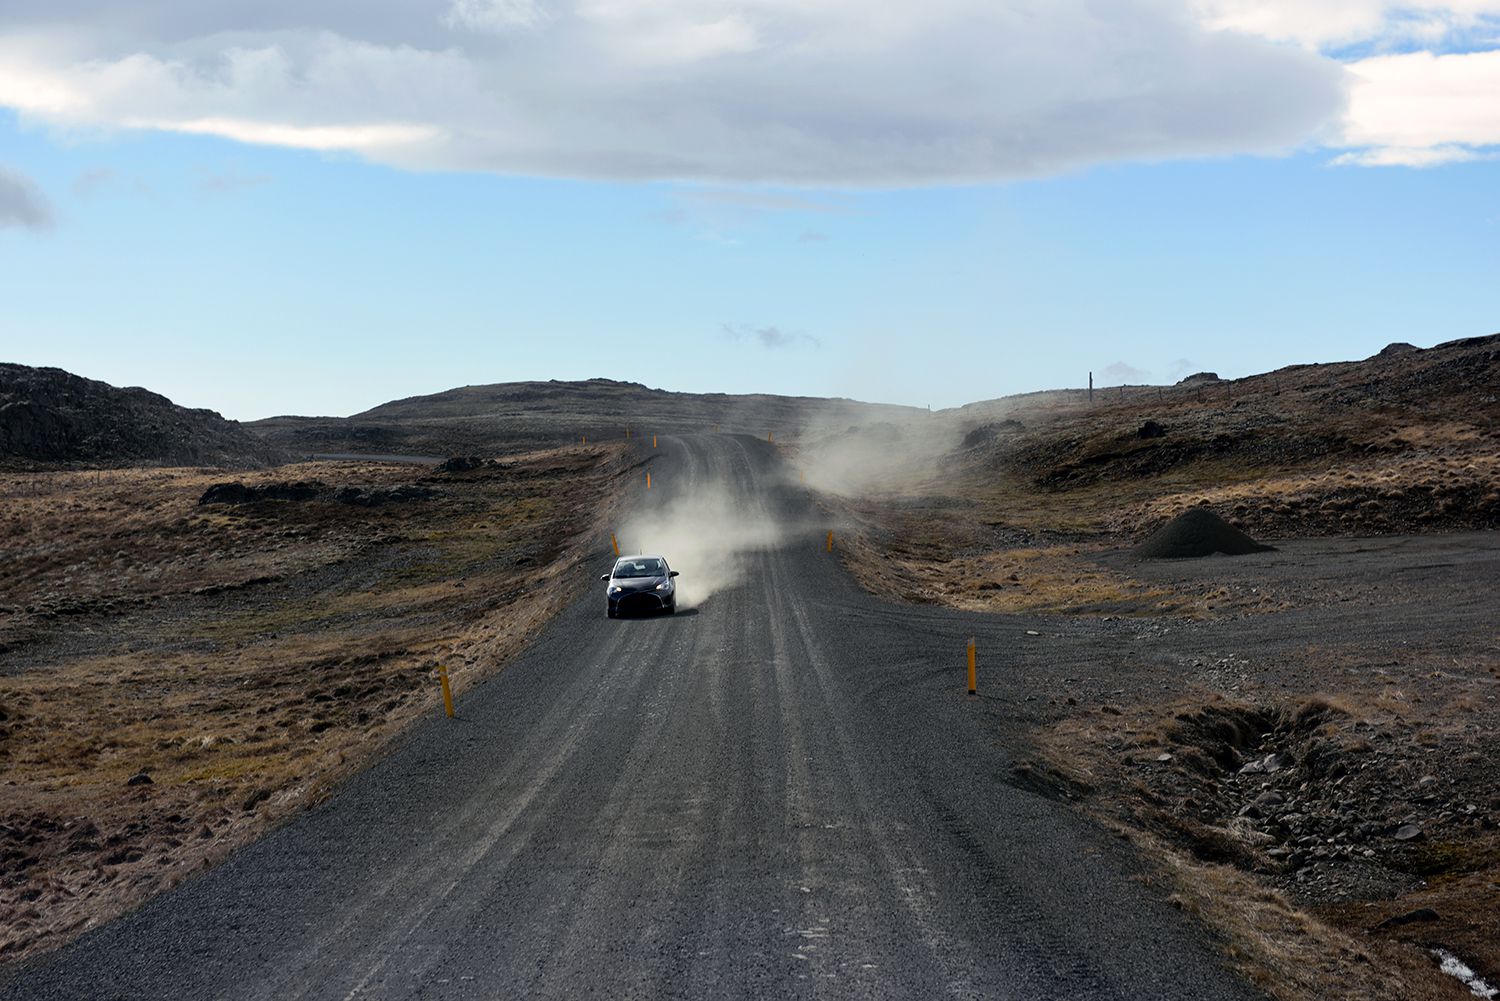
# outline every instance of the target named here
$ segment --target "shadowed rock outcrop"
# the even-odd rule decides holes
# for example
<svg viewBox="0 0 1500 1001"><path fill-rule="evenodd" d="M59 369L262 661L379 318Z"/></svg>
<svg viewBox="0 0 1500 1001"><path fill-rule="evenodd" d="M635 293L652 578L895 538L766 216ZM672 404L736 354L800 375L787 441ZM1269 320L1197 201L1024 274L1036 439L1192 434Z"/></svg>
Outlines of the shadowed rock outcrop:
<svg viewBox="0 0 1500 1001"><path fill-rule="evenodd" d="M180 407L164 397L140 388L120 388L53 368L36 368L14 364L0 364L0 462L95 465L163 464L256 467L282 462L286 456L253 433L213 411Z"/></svg>

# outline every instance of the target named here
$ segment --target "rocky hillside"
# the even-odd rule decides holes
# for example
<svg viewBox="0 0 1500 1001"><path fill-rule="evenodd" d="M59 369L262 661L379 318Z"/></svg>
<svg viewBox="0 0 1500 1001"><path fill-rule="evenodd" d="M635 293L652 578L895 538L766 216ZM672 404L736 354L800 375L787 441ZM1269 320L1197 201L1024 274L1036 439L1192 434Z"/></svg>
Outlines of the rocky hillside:
<svg viewBox="0 0 1500 1001"><path fill-rule="evenodd" d="M1500 334L1447 342L1425 350L1398 343L1361 362L1294 366L1237 380L1206 379L1170 387L1119 387L1098 391L1091 405L1083 393L1030 407L1002 401L966 407L950 439L961 444L953 464L966 476L983 483L1003 476L1013 488L1030 488L1062 510L1114 508L1113 527L1139 536L1175 514L1178 506L1198 499L1213 504L1253 534L1273 537L1492 527L1500 523L1500 497L1495 478L1500 422ZM1170 503L1143 508L1126 501L1164 498Z"/></svg>
<svg viewBox="0 0 1500 1001"><path fill-rule="evenodd" d="M0 464L12 466L40 464L99 465L110 466L144 464L254 467L281 462L283 454L238 424L210 410L182 408L164 397L141 388L120 388L53 368L36 368L14 364L0 364Z"/></svg>
<svg viewBox="0 0 1500 1001"><path fill-rule="evenodd" d="M813 425L837 427L866 422L908 418L926 411L847 400L781 396L677 393L606 378L581 381L523 382L470 386L390 402L347 418L274 417L247 425L276 445L298 454L339 453L431 455L491 454L576 441L583 435L592 441L623 437L627 426L639 434L707 431L716 426L727 432L772 433L782 440Z"/></svg>

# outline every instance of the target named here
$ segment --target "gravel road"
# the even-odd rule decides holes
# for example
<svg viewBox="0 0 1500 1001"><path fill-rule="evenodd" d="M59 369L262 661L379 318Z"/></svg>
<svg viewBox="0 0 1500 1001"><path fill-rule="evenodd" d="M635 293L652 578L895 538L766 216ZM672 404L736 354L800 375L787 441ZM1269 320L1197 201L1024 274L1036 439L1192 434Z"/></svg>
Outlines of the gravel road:
<svg viewBox="0 0 1500 1001"><path fill-rule="evenodd" d="M673 618L606 620L596 575L608 567L607 548L572 606L497 678L465 695L457 719L424 723L334 797L198 878L15 974L0 990L3 999L780 998L1246 999L1259 996L1225 972L1205 935L1142 880L1128 850L1053 801L1008 782L1012 763L1004 747L1016 691L967 698L961 684L963 641L979 634L984 668L1028 643L1030 621L897 606L863 594L822 549L823 520L801 490L781 483L773 447L744 436L663 437L644 504L663 504L716 484L792 529L780 547L747 555L744 579ZM1084 626L1080 638L1029 669L1030 685L1064 672L1104 626Z"/></svg>

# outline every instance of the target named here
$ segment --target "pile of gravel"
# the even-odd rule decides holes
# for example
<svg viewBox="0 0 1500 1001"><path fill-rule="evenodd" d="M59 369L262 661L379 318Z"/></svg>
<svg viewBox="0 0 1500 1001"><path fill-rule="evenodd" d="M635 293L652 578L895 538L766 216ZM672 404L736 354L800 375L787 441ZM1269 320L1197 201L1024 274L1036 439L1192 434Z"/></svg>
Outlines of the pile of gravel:
<svg viewBox="0 0 1500 1001"><path fill-rule="evenodd" d="M1206 507L1194 507L1173 519L1135 548L1133 553L1140 559L1157 559L1197 558L1214 554L1239 555L1260 552L1273 551L1274 547L1260 544L1238 529L1230 525Z"/></svg>

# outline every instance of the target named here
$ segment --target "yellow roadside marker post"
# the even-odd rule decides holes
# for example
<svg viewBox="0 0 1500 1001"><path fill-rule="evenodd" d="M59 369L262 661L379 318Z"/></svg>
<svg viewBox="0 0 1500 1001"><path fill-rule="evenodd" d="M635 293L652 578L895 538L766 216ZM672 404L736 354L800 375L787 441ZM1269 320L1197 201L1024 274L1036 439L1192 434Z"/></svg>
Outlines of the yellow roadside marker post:
<svg viewBox="0 0 1500 1001"><path fill-rule="evenodd" d="M774 437L772 432L768 432L767 439L768 443L774 441Z"/></svg>
<svg viewBox="0 0 1500 1001"><path fill-rule="evenodd" d="M833 531L829 530L827 533L826 546L826 551L830 554L833 550Z"/></svg>
<svg viewBox="0 0 1500 1001"><path fill-rule="evenodd" d="M449 676L446 666L439 664L438 671L446 715L450 718L455 718L455 710L451 690Z"/></svg>
<svg viewBox="0 0 1500 1001"><path fill-rule="evenodd" d="M805 469L799 468L799 482L805 484Z"/></svg>
<svg viewBox="0 0 1500 1001"><path fill-rule="evenodd" d="M582 444L586 445L587 443L587 437L585 433L583 436L582 434Z"/></svg>
<svg viewBox="0 0 1500 1001"><path fill-rule="evenodd" d="M972 637L968 639L967 650L967 667L968 695L977 695L976 658L976 639Z"/></svg>
<svg viewBox="0 0 1500 1001"><path fill-rule="evenodd" d="M620 554L620 550L618 544L615 533L611 532L611 542L614 555L618 558Z"/></svg>
<svg viewBox="0 0 1500 1001"><path fill-rule="evenodd" d="M653 434L653 449L657 449L657 436Z"/></svg>
<svg viewBox="0 0 1500 1001"><path fill-rule="evenodd" d="M651 488L651 475L649 471L646 474L646 489L649 491Z"/></svg>

